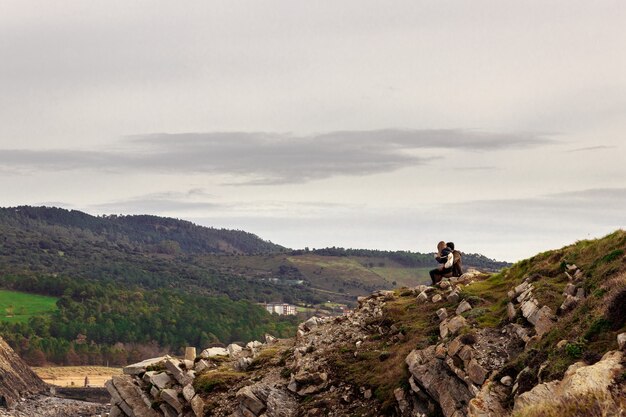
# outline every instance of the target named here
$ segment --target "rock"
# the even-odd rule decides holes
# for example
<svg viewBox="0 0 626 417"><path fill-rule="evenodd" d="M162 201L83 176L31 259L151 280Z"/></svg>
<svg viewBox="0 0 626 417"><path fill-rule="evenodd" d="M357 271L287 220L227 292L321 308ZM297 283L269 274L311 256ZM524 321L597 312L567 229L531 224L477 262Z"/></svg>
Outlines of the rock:
<svg viewBox="0 0 626 417"><path fill-rule="evenodd" d="M554 324L554 315L551 310L548 306L544 306L540 309L535 311L532 315L527 318L529 322L533 324L535 328L536 332L539 337L543 336L546 333L551 330Z"/></svg>
<svg viewBox="0 0 626 417"><path fill-rule="evenodd" d="M158 417L158 414L145 402L143 393L139 387L135 384L130 376L126 375L117 375L105 383L105 387L112 397L111 404L121 409L126 415L133 416Z"/></svg>
<svg viewBox="0 0 626 417"><path fill-rule="evenodd" d="M440 332L440 336L441 338L445 338L448 336L449 332L448 323L450 322L446 319L440 323L439 328Z"/></svg>
<svg viewBox="0 0 626 417"><path fill-rule="evenodd" d="M472 382L480 386L485 380L487 375L487 371L480 365L478 363L475 359L471 359L469 363L466 370L468 376Z"/></svg>
<svg viewBox="0 0 626 417"><path fill-rule="evenodd" d="M507 302L507 316L509 321L510 321L514 320L517 315L517 311L513 303L509 302L508 304Z"/></svg>
<svg viewBox="0 0 626 417"><path fill-rule="evenodd" d="M447 352L449 356L453 356L457 354L461 349L464 346L462 342L460 337L458 337L454 339L448 344Z"/></svg>
<svg viewBox="0 0 626 417"><path fill-rule="evenodd" d="M447 312L445 308L441 308L436 311L436 315L438 316L440 322L447 318Z"/></svg>
<svg viewBox="0 0 626 417"><path fill-rule="evenodd" d="M261 342L257 341L251 341L253 342L249 342L246 344L246 348L253 350L261 348L263 345ZM312 319L313 319L320 320L315 317L311 317L308 322Z"/></svg>
<svg viewBox="0 0 626 417"><path fill-rule="evenodd" d="M626 333L620 333L617 337L618 346L620 350L624 350L626 347Z"/></svg>
<svg viewBox="0 0 626 417"><path fill-rule="evenodd" d="M277 338L271 335L267 334L265 334L265 338L266 344L271 344L276 342L277 340Z"/></svg>
<svg viewBox="0 0 626 417"><path fill-rule="evenodd" d="M510 414L503 405L507 403L508 394L507 390L504 386L490 383L485 383L475 397L470 401L468 409L467 417L509 417Z"/></svg>
<svg viewBox="0 0 626 417"><path fill-rule="evenodd" d="M194 389L192 384L189 384L185 386L182 391L183 396L187 402L190 402L193 398L195 395L195 389Z"/></svg>
<svg viewBox="0 0 626 417"><path fill-rule="evenodd" d="M575 307L577 304L579 300L578 298L568 294L560 307L560 310L564 312L569 310Z"/></svg>
<svg viewBox="0 0 626 417"><path fill-rule="evenodd" d="M517 295L514 289L510 290L507 293L508 298L511 300L515 299L517 296Z"/></svg>
<svg viewBox="0 0 626 417"><path fill-rule="evenodd" d="M149 377L149 382L155 386L159 389L163 389L171 385L173 382L172 378L165 372L159 372L161 373L156 373Z"/></svg>
<svg viewBox="0 0 626 417"><path fill-rule="evenodd" d="M445 359L446 357L447 350L445 345L443 343L436 346L435 355L438 359Z"/></svg>
<svg viewBox="0 0 626 417"><path fill-rule="evenodd" d="M581 299L581 300L585 298L585 292L584 288L580 287L579 289L578 287L576 294L576 298Z"/></svg>
<svg viewBox="0 0 626 417"><path fill-rule="evenodd" d="M567 295L574 296L576 292L576 285L572 284L573 283L568 283L565 288L563 294L565 296Z"/></svg>
<svg viewBox="0 0 626 417"><path fill-rule="evenodd" d="M224 348L218 347L211 347L213 348L208 348L201 352L200 357L206 359L215 357L220 356L228 356L229 354L228 350Z"/></svg>
<svg viewBox="0 0 626 417"><path fill-rule="evenodd" d="M451 319L448 323L448 329L451 334L454 335L459 332L462 328L466 326L467 322L465 318L461 316L455 316L455 317Z"/></svg>
<svg viewBox="0 0 626 417"><path fill-rule="evenodd" d="M196 395L191 401L191 407L196 417L203 417L205 413L204 412L205 405L203 400L202 399L199 395Z"/></svg>
<svg viewBox="0 0 626 417"><path fill-rule="evenodd" d="M294 375L293 375L288 387L289 390L296 393L301 396L307 396L318 392L324 389L328 384L328 375L324 372L318 372L310 373L305 371L301 371Z"/></svg>
<svg viewBox="0 0 626 417"><path fill-rule="evenodd" d="M453 303L459 302L458 301L460 297L458 293L459 292L454 291L447 295L447 301Z"/></svg>
<svg viewBox="0 0 626 417"><path fill-rule="evenodd" d="M515 294L517 295L521 294L528 289L529 285L528 281L524 281L519 285L515 287Z"/></svg>
<svg viewBox="0 0 626 417"><path fill-rule="evenodd" d="M523 414L525 409L534 405L551 403L556 404L568 402L570 398L583 397L591 393L601 398L611 398L610 390L615 377L625 371L621 363L624 354L619 351L610 351L603 356L602 360L592 365L586 365L582 362L578 362L570 366L561 381L553 381L537 385L529 391L523 393L516 398L513 409L514 413Z"/></svg>
<svg viewBox="0 0 626 417"><path fill-rule="evenodd" d="M428 296L425 291L423 291L416 297L416 301L419 303L422 303L428 300Z"/></svg>
<svg viewBox="0 0 626 417"><path fill-rule="evenodd" d="M575 265L577 264L566 264L566 267L567 271L572 272L577 270L579 268Z"/></svg>
<svg viewBox="0 0 626 417"><path fill-rule="evenodd" d="M245 409L252 413L253 416L259 416L266 409L266 405L257 395L253 390L252 386L247 386L242 388L237 392L236 396L240 404L241 410Z"/></svg>
<svg viewBox="0 0 626 417"><path fill-rule="evenodd" d="M566 340L562 340L558 342L556 346L557 350L561 350L565 348L565 347L568 343L568 341Z"/></svg>
<svg viewBox="0 0 626 417"><path fill-rule="evenodd" d="M581 270L579 270L579 269L575 271L574 276L574 280L578 281L583 279L584 276Z"/></svg>
<svg viewBox="0 0 626 417"><path fill-rule="evenodd" d="M235 366L236 369L240 371L246 371L252 363L253 359L249 357L241 357L237 362Z"/></svg>
<svg viewBox="0 0 626 417"><path fill-rule="evenodd" d="M367 389L363 390L363 395L364 399L368 400L371 399L373 394L371 389Z"/></svg>
<svg viewBox="0 0 626 417"><path fill-rule="evenodd" d="M440 302L442 300L442 296L440 294L436 294L432 297L431 301L434 303Z"/></svg>
<svg viewBox="0 0 626 417"><path fill-rule="evenodd" d="M410 406L409 402L407 401L405 391L401 388L396 388L393 393L401 413L401 415L405 415L409 410Z"/></svg>
<svg viewBox="0 0 626 417"><path fill-rule="evenodd" d="M178 414L176 410L168 404L166 403L162 403L158 406L161 411L164 417L178 417Z"/></svg>
<svg viewBox="0 0 626 417"><path fill-rule="evenodd" d="M267 417L295 417L297 413L297 409L298 405L296 400L286 391L277 389L272 389L268 396L266 405L267 409L265 413Z"/></svg>
<svg viewBox="0 0 626 417"><path fill-rule="evenodd" d="M193 381L193 376L189 375L186 371L184 371L180 368L178 364L178 360L174 359L169 359L165 361L165 367L172 377L173 376L180 385L185 386Z"/></svg>
<svg viewBox="0 0 626 417"><path fill-rule="evenodd" d="M229 356L232 357L236 355L242 351L243 349L242 347L237 344L236 344L232 343L234 344L229 344L226 348L227 351Z"/></svg>
<svg viewBox="0 0 626 417"><path fill-rule="evenodd" d="M466 345L462 347L458 353L459 358L465 363L469 363L473 356L473 349L469 346Z"/></svg>
<svg viewBox="0 0 626 417"><path fill-rule="evenodd" d="M323 322L321 319L314 316L304 322L304 325L309 331L321 324Z"/></svg>
<svg viewBox="0 0 626 417"><path fill-rule="evenodd" d="M513 378L510 376L505 376L500 379L500 383L505 386L509 387L512 386L513 382Z"/></svg>
<svg viewBox="0 0 626 417"><path fill-rule="evenodd" d="M456 314L459 315L463 313L472 309L472 306L465 300L463 300L458 306L456 310Z"/></svg>
<svg viewBox="0 0 626 417"><path fill-rule="evenodd" d="M166 355L166 356L148 359L134 364L129 365L123 368L123 373L127 375L135 375L140 374L146 372L146 368L156 365L161 362L162 362L172 358Z"/></svg>
<svg viewBox="0 0 626 417"><path fill-rule="evenodd" d="M194 369L197 373L199 373L205 370L210 368L210 364L206 360L202 359L195 364Z"/></svg>
<svg viewBox="0 0 626 417"><path fill-rule="evenodd" d="M444 290L450 287L451 285L449 281L444 279L439 283L439 287Z"/></svg>
<svg viewBox="0 0 626 417"><path fill-rule="evenodd" d="M425 390L430 397L438 403L445 417L453 417L464 416L460 410L466 409L465 408L473 396L465 383L449 372L441 360L435 357L435 346L430 346L422 350L414 350L407 356L406 361L410 372L416 383Z"/></svg>
<svg viewBox="0 0 626 417"><path fill-rule="evenodd" d="M196 348L194 347L186 347L185 352L185 360L195 361L196 357Z"/></svg>
<svg viewBox="0 0 626 417"><path fill-rule="evenodd" d="M182 412L183 407L182 403L178 400L178 392L173 389L163 389L160 394L160 398L166 402L179 413Z"/></svg>

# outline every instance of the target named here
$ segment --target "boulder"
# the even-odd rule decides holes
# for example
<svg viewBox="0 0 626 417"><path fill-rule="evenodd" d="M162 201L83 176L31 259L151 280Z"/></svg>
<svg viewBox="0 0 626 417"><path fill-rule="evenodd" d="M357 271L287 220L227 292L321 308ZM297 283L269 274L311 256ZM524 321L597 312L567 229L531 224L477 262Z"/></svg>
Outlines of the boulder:
<svg viewBox="0 0 626 417"><path fill-rule="evenodd" d="M260 399L254 391L251 386L247 386L242 388L237 392L236 396L239 402L241 411L248 410L253 416L258 416L262 414L265 410L266 406L265 402Z"/></svg>
<svg viewBox="0 0 626 417"><path fill-rule="evenodd" d="M111 395L111 404L121 409L127 416L158 417L157 412L151 408L151 404L146 404L143 393L139 387L135 384L130 376L126 375L117 375L105 383L105 387Z"/></svg>
<svg viewBox="0 0 626 417"><path fill-rule="evenodd" d="M479 386L486 380L487 372L475 359L471 359L467 367L466 371L468 376L473 383Z"/></svg>
<svg viewBox="0 0 626 417"><path fill-rule="evenodd" d="M267 397L266 410L266 417L295 417L297 413L298 402L288 392L278 389L272 389Z"/></svg>
<svg viewBox="0 0 626 417"><path fill-rule="evenodd" d="M473 396L465 383L449 372L443 362L435 357L435 346L430 346L422 350L414 350L407 356L406 361L409 371L418 387L426 391L430 397L438 403L445 417L453 417L464 416L469 402Z"/></svg>
<svg viewBox="0 0 626 417"><path fill-rule="evenodd" d="M624 350L626 347L626 333L621 333L617 336L617 340L618 346L620 350Z"/></svg>
<svg viewBox="0 0 626 417"><path fill-rule="evenodd" d="M564 296L571 295L569 296L574 296L576 292L576 285L572 284L573 283L568 283L565 288L563 294Z"/></svg>
<svg viewBox="0 0 626 417"><path fill-rule="evenodd" d="M445 320L448 316L447 312L445 308L441 308L436 311L436 315L438 316L439 320L440 321L441 321Z"/></svg>
<svg viewBox="0 0 626 417"><path fill-rule="evenodd" d="M608 398L611 396L610 390L615 378L623 373L624 369L621 363L624 354L619 351L611 351L606 353L600 361L592 365L586 365L582 362L578 362L570 366L561 381L553 381L537 385L529 391L523 393L516 398L513 409L514 413L522 413L527 408L536 404L549 403L562 403L567 402L569 398L581 397L590 394Z"/></svg>
<svg viewBox="0 0 626 417"><path fill-rule="evenodd" d="M428 296L425 291L423 291L416 297L416 301L419 303L422 303L428 300Z"/></svg>
<svg viewBox="0 0 626 417"><path fill-rule="evenodd" d="M461 329L467 325L467 322L465 318L461 316L456 316L450 320L448 324L448 329L451 334L454 335L460 331Z"/></svg>
<svg viewBox="0 0 626 417"><path fill-rule="evenodd" d="M543 336L546 333L551 330L554 324L554 315L551 310L548 306L544 306L539 309L535 311L532 315L527 318L529 322L533 324L535 328L536 332L539 337Z"/></svg>
<svg viewBox="0 0 626 417"><path fill-rule="evenodd" d="M226 348L218 347L211 347L213 348L208 348L202 351L200 355L200 357L206 359L215 357L220 356L228 356L229 354L228 350Z"/></svg>
<svg viewBox="0 0 626 417"><path fill-rule="evenodd" d="M129 365L123 368L123 373L127 375L136 375L144 373L148 367L156 365L167 360L171 359L171 357L167 355L165 356L149 359L133 364Z"/></svg>
<svg viewBox="0 0 626 417"><path fill-rule="evenodd" d="M512 385L513 383L513 378L510 376L505 376L500 379L500 383L503 385L508 387Z"/></svg>
<svg viewBox="0 0 626 417"><path fill-rule="evenodd" d="M440 302L442 300L442 296L440 294L436 294L432 297L431 301L434 303Z"/></svg>
<svg viewBox="0 0 626 417"><path fill-rule="evenodd" d="M188 384L183 388L182 393L183 396L187 402L191 401L195 395L195 389L194 389L192 384Z"/></svg>
<svg viewBox="0 0 626 417"><path fill-rule="evenodd" d="M161 373L156 373L151 376L150 375L149 382L156 387L161 390L169 386L174 382L170 376L165 372L159 372Z"/></svg>
<svg viewBox="0 0 626 417"><path fill-rule="evenodd" d="M455 303L460 299L458 292L454 291L449 294L448 294L447 298L446 298L448 302Z"/></svg>
<svg viewBox="0 0 626 417"><path fill-rule="evenodd" d="M458 306L456 310L456 314L459 315L463 313L472 309L472 306L465 300L463 300Z"/></svg>
<svg viewBox="0 0 626 417"><path fill-rule="evenodd" d="M210 368L211 367L208 361L201 359L194 365L194 370L198 373Z"/></svg>
<svg viewBox="0 0 626 417"><path fill-rule="evenodd" d="M183 371L179 366L180 362L176 359L169 359L165 361L165 367L172 377L173 376L180 385L185 386L193 381L193 376L188 373L187 371Z"/></svg>
<svg viewBox="0 0 626 417"><path fill-rule="evenodd" d="M181 413L183 408L182 404L178 398L178 392L173 389L163 389L160 394L160 398L176 410L177 413Z"/></svg>
<svg viewBox="0 0 626 417"><path fill-rule="evenodd" d="M204 410L205 406L204 402L200 396L196 395L197 396L194 396L190 403L192 410L196 417L203 417L205 413Z"/></svg>
<svg viewBox="0 0 626 417"><path fill-rule="evenodd" d="M229 344L226 349L228 353L228 355L232 357L236 355L242 351L243 349L242 347L237 344L236 344L232 343L234 344Z"/></svg>
<svg viewBox="0 0 626 417"><path fill-rule="evenodd" d="M568 294L568 295L565 296L565 300L563 302L560 307L560 310L565 312L575 307L577 304L579 300L578 298Z"/></svg>
<svg viewBox="0 0 626 417"><path fill-rule="evenodd" d="M195 361L196 357L196 348L194 347L186 347L185 352L185 358L186 360Z"/></svg>

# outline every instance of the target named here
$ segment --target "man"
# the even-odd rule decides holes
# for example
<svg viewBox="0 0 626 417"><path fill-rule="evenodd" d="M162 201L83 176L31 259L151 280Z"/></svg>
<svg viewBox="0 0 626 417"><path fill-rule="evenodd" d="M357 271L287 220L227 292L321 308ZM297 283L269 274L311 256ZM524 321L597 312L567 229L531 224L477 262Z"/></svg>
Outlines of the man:
<svg viewBox="0 0 626 417"><path fill-rule="evenodd" d="M452 268L454 260L453 251L448 247L444 241L440 241L437 246L437 254L435 254L435 258L438 263L441 264L438 268L434 269L429 272L431 279L433 285L438 283L446 275L452 273Z"/></svg>
<svg viewBox="0 0 626 417"><path fill-rule="evenodd" d="M446 246L451 249L453 255L452 276L455 277L459 277L463 274L462 267L461 259L461 255L460 251L455 250L455 246L453 242L448 242L447 241Z"/></svg>

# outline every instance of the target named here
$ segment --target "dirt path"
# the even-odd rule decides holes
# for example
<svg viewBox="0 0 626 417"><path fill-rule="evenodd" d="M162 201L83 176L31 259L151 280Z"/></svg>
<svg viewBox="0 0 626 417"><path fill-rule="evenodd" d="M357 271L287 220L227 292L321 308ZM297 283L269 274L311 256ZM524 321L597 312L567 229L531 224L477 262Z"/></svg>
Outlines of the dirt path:
<svg viewBox="0 0 626 417"><path fill-rule="evenodd" d="M122 368L115 368L92 366L68 366L64 367L32 367L35 373L48 384L64 387L83 387L85 382L86 375L89 380L89 386L94 387L102 387L106 381L114 375L122 374Z"/></svg>

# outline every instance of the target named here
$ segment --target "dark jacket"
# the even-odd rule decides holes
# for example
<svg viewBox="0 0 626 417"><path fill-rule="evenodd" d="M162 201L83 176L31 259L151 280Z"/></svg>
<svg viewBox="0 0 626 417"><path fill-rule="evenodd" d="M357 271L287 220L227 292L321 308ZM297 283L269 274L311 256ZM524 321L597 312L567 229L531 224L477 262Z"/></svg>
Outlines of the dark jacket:
<svg viewBox="0 0 626 417"><path fill-rule="evenodd" d="M448 247L446 247L442 250L441 255L442 256L437 256L436 259L438 263L444 264L447 262L448 258L448 255L453 251Z"/></svg>

